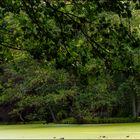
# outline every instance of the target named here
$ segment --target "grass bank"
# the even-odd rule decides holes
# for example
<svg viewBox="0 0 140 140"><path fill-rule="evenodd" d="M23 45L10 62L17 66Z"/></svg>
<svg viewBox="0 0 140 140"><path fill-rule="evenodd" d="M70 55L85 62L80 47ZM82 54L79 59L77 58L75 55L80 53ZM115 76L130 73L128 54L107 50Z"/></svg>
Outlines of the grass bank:
<svg viewBox="0 0 140 140"><path fill-rule="evenodd" d="M46 125L40 124L28 124L22 125L24 124L16 125L0 125L0 139L57 139L61 138L70 139L139 139L140 137L140 123L119 123L117 124L92 124L94 125L88 124L79 125L73 124L74 125L62 124L44 124Z"/></svg>

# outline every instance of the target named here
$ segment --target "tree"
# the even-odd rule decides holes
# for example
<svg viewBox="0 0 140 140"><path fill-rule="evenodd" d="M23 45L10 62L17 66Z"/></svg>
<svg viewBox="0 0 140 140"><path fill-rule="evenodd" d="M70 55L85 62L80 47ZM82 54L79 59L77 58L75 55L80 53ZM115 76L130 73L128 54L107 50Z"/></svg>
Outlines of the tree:
<svg viewBox="0 0 140 140"><path fill-rule="evenodd" d="M62 119L62 116L69 117L74 117L82 122L87 114L93 115L99 113L99 117L106 111L109 115L107 116L113 116L113 109L123 104L127 105L127 94L129 97L129 109L132 108L134 117L137 117L139 113L139 91L138 84L139 66L136 61L139 50L139 34L133 29L133 11L136 3L137 9L139 6L139 1L132 1L128 0L124 1L117 0L113 1L107 0L96 0L92 1L74 0L67 1L61 0L55 0L51 1L47 0L6 0L0 2L1 17L0 22L0 47L1 51L0 54L1 71L4 73L6 81L1 82L1 87L2 94L1 99L5 99L2 104L7 102L10 98L13 106L10 112L21 120L35 119L39 116L40 119L46 119L45 116L48 117L47 121L57 121ZM10 76L6 77L4 65L11 67L8 68ZM126 117L131 113L127 110L123 110L122 117L124 112ZM123 93L124 103L120 98ZM118 83L116 83L116 77L120 78ZM82 110L83 104L86 104L86 108ZM12 98L13 92L15 92L16 97ZM21 80L15 80L14 76L19 78ZM128 88L132 84L132 89ZM59 103L61 102L65 105L63 106ZM44 116L41 116L42 112L44 112ZM118 104L116 106L112 105L116 103ZM30 113L31 109L34 112ZM86 102L90 99L89 103Z"/></svg>

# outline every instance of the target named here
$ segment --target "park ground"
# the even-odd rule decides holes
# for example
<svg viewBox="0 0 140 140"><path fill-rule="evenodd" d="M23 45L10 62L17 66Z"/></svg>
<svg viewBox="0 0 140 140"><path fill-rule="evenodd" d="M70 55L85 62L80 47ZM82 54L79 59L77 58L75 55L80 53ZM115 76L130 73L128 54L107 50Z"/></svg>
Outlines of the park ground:
<svg viewBox="0 0 140 140"><path fill-rule="evenodd" d="M92 124L74 125L54 124L32 124L8 125L0 125L0 139L63 139L61 138L68 139L122 139L140 139L140 123L124 123L120 124Z"/></svg>

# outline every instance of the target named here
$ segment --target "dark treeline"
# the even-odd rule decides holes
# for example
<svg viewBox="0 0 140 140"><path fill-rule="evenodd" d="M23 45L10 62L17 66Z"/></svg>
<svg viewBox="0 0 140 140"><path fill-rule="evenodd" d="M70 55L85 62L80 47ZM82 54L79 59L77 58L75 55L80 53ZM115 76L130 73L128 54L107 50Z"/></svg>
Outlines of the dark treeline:
<svg viewBox="0 0 140 140"><path fill-rule="evenodd" d="M139 22L140 5L139 0L55 0L6 0L0 2L0 121L4 122L29 121L40 121L66 123L95 123L104 122L106 117L106 122L117 122L119 117L123 121L130 121L139 117L140 113L140 65L139 60L140 48Z"/></svg>

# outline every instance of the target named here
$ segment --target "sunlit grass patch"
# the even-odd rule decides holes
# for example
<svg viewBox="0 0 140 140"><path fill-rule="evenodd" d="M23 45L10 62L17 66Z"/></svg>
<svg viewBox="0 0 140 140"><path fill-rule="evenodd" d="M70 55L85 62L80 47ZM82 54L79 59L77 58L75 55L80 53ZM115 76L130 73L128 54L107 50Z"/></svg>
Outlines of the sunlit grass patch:
<svg viewBox="0 0 140 140"><path fill-rule="evenodd" d="M57 139L61 138L68 139L139 139L140 137L140 123L130 123L126 124L105 124L81 125L73 125L45 124L46 125L40 124L35 124L17 125L1 125L0 128L0 139Z"/></svg>

